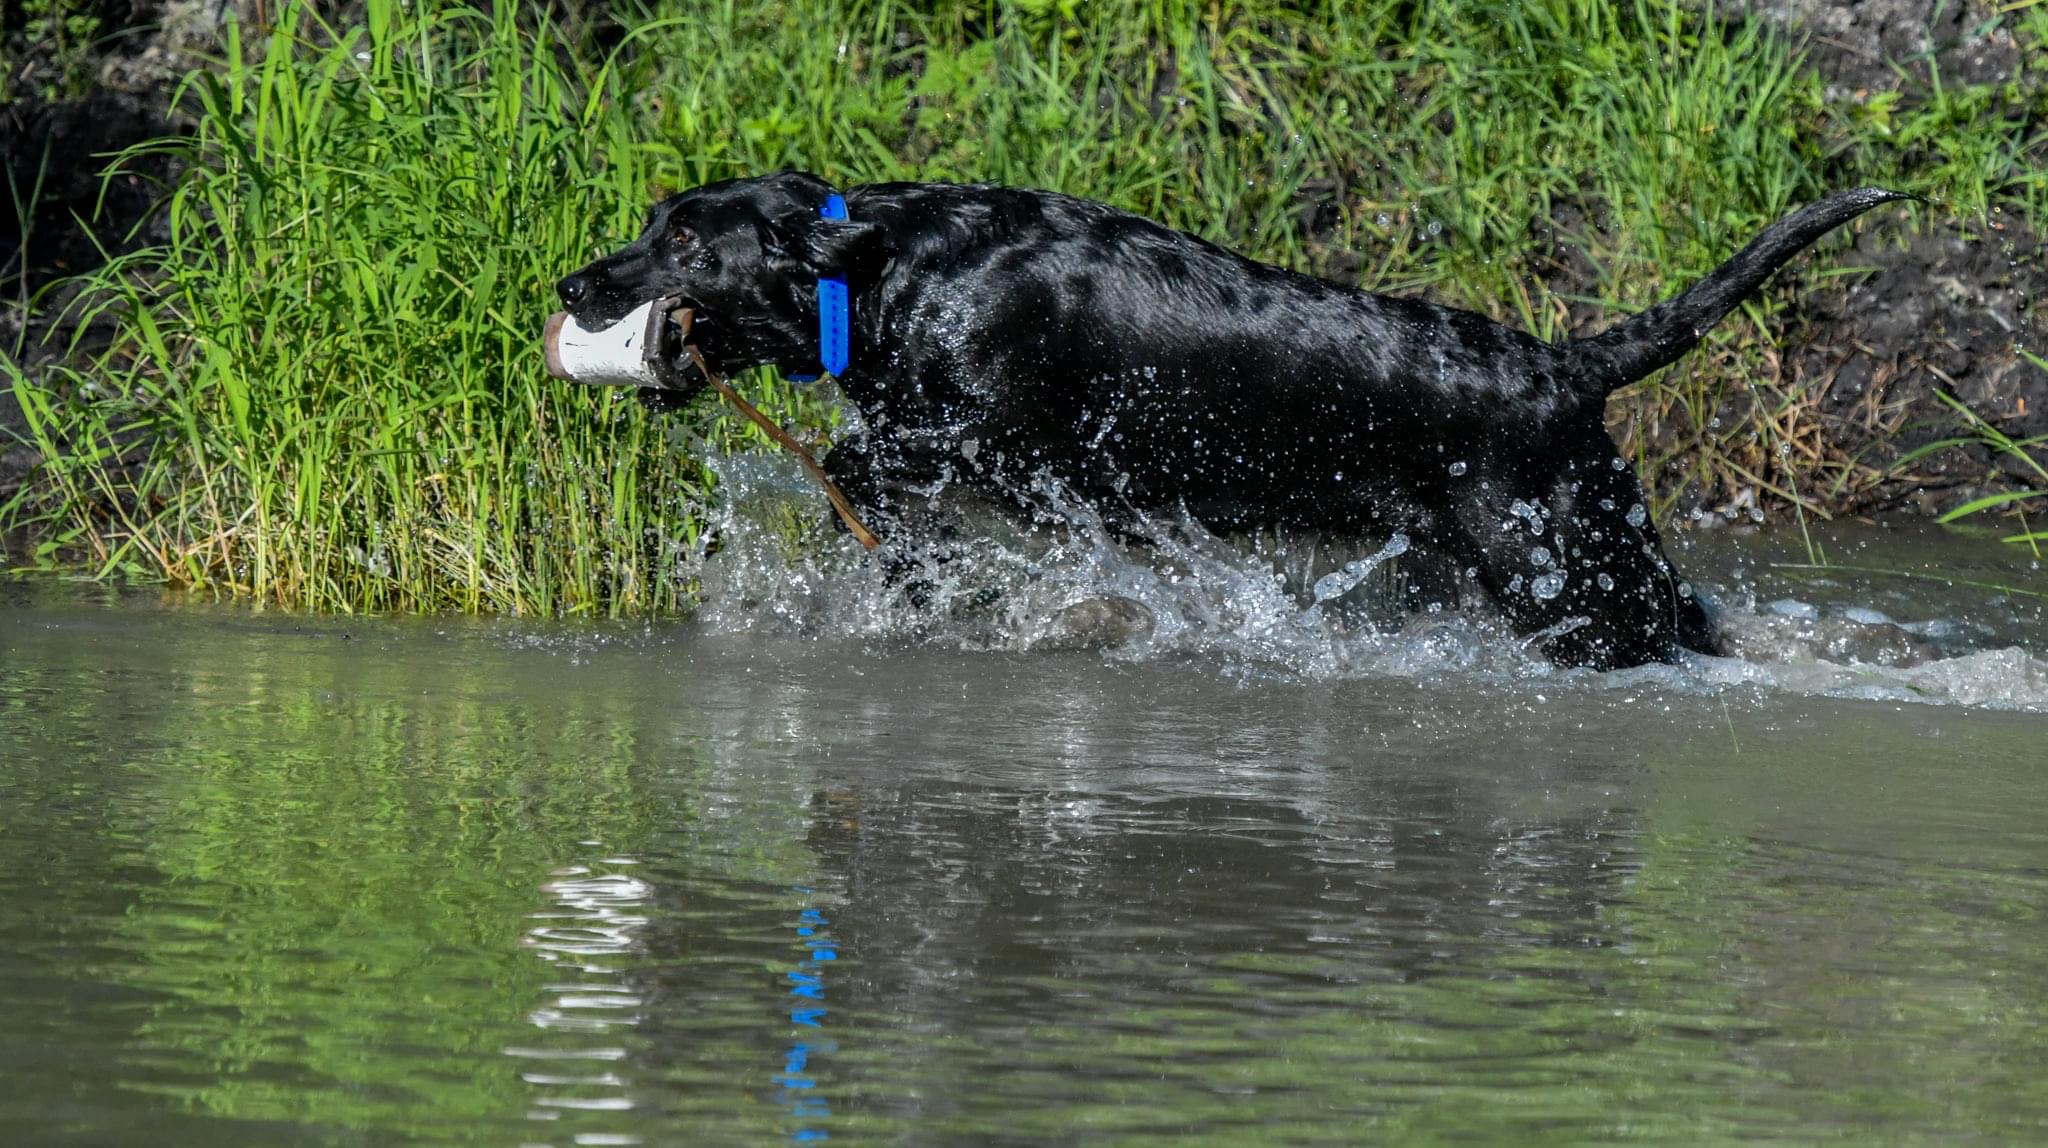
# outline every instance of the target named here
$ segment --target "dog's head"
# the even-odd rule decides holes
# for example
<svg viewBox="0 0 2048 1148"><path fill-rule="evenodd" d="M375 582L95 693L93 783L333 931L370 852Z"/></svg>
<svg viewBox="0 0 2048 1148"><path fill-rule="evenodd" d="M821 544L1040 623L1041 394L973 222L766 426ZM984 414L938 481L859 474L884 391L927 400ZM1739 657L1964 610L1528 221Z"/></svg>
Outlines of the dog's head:
<svg viewBox="0 0 2048 1148"><path fill-rule="evenodd" d="M803 172L784 173L708 184L667 198L654 207L641 234L625 247L562 279L556 287L565 307L585 329L607 327L647 301L678 295L694 313L693 339L712 369L729 374L768 363L799 373L817 371L819 354L816 282L821 275L848 274L876 241L880 229L872 223L821 219L818 212L832 190L824 181Z"/></svg>

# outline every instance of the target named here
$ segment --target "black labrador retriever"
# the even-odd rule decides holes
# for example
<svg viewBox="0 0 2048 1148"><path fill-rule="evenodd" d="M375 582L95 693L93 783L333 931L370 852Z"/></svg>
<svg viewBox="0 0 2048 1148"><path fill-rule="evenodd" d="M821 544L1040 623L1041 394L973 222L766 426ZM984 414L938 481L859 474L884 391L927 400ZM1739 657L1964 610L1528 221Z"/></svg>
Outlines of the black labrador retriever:
<svg viewBox="0 0 2048 1148"><path fill-rule="evenodd" d="M1255 261L1115 208L1054 193L1002 187L899 183L847 188L845 219L820 217L834 189L810 174L790 172L704 185L662 201L632 244L559 281L560 298L583 327L604 327L649 300L679 295L694 311L693 340L710 369L728 374L768 363L793 374L820 371L819 278L844 276L851 294L850 358L837 383L862 416L865 433L832 449L825 469L885 537L944 475L1024 506L1041 475L1084 498L1110 522L1179 509L1213 530L1298 527L1365 537L1405 533L1422 586L1476 582L1514 627L1558 663L1617 668L1720 647L1707 612L1664 555L1636 478L1602 424L1607 395L1676 360L1772 272L1829 230L1902 194L1874 187L1843 192L1793 212L1692 288L1593 337L1552 345L1468 311L1345 288ZM681 366L671 400L687 400L705 380Z"/></svg>

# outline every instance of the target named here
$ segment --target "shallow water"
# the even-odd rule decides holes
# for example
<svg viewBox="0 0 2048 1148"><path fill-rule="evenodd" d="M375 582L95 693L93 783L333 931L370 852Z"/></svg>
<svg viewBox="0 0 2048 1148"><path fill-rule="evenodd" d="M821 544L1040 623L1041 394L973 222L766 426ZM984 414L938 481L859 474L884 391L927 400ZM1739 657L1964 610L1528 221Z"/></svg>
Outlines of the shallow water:
<svg viewBox="0 0 2048 1148"><path fill-rule="evenodd" d="M1318 634L1254 603L1221 622L1092 653L1035 651L1020 614L894 631L875 603L830 607L831 572L790 570L786 590L729 591L699 623L663 627L301 618L166 598L0 584L0 1126L19 1144L716 1144L788 1139L913 1143L1139 1142L2040 1141L2048 1134L2048 741L2039 599L1841 568L1878 565L2048 590L2011 551L1940 535L1850 530L1820 539L1835 569L1812 572L1796 536L1712 537L1679 558L1732 612L1784 627L1871 609L1923 632L1948 655L1913 669L1721 660L1610 675L1550 671L1480 625Z"/></svg>

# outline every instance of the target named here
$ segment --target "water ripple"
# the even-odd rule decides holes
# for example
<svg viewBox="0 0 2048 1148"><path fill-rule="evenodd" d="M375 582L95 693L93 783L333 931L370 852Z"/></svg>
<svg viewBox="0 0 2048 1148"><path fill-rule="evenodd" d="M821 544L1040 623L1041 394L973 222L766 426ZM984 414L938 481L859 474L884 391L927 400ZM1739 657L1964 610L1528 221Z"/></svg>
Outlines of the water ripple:
<svg viewBox="0 0 2048 1148"><path fill-rule="evenodd" d="M561 867L539 888L553 900L552 908L528 914L533 924L522 936L521 945L562 969L582 974L576 979L545 984L548 999L528 1013L529 1022L552 1038L549 1042L504 1048L503 1053L524 1062L626 1062L628 1050L605 1039L639 1024L645 1016L646 996L624 981L631 962L621 960L640 949L638 935L649 921L645 910L652 902L652 885L629 874L580 865ZM630 1077L621 1069L590 1073L521 1070L520 1079L535 1089L529 1120L558 1121L565 1112L580 1114L629 1112L635 1109ZM571 1142L580 1145L628 1145L642 1142L634 1133L580 1129L571 1132ZM634 858L606 856L595 866L622 867L637 864Z"/></svg>

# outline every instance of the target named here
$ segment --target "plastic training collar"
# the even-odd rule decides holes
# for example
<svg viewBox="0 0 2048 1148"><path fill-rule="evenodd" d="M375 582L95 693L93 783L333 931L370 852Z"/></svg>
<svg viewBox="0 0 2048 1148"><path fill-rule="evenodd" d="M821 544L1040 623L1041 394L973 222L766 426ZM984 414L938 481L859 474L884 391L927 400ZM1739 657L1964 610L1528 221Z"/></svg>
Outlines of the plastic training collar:
<svg viewBox="0 0 2048 1148"><path fill-rule="evenodd" d="M825 374L839 376L850 362L850 299L847 281L844 275L820 276L816 286L819 311L819 360ZM843 220L848 218L846 203L841 195L832 192L818 211L822 219ZM790 374L785 377L798 382L810 382L819 378L817 374Z"/></svg>

